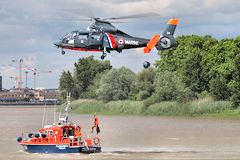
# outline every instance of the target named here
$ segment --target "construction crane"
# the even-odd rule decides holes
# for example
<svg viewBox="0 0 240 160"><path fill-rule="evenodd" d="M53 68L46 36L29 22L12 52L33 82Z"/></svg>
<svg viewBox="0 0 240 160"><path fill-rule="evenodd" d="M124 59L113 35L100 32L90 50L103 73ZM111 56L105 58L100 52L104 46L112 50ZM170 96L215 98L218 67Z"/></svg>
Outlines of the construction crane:
<svg viewBox="0 0 240 160"><path fill-rule="evenodd" d="M6 73L10 74L11 73L12 75L12 71L18 69L11 64L2 64L1 66L1 70ZM17 87L19 83L18 84L19 80L18 76L14 75L15 76L11 75L8 75L11 77L8 77L12 80L14 80L14 83L13 88L16 88Z"/></svg>
<svg viewBox="0 0 240 160"><path fill-rule="evenodd" d="M28 68L27 67L23 67L22 62L23 61L19 62L22 64L18 66L20 67L16 67L10 64L4 65L1 66L7 69L14 69L19 70L19 74L18 76L10 76L10 79L13 80L13 79L15 80L15 84L14 89L15 87L15 85L17 89L22 88L22 84L23 84L22 80L22 76L19 76L22 75L23 70L24 71L26 75L25 76L25 81L26 85L25 83L25 88L27 88L27 81L28 77L27 76L28 72ZM11 60L14 62L16 62L16 60Z"/></svg>
<svg viewBox="0 0 240 160"><path fill-rule="evenodd" d="M22 79L22 75L23 69L25 70L26 78L25 76L26 80L26 89L27 87L27 75L25 67L24 69L23 66L23 62L32 62L34 59L30 57L31 58L27 58L13 59L12 62L15 63L19 63L19 67L14 67L17 68L19 71L18 80L17 84L17 88L20 89L22 88L22 83L23 85Z"/></svg>
<svg viewBox="0 0 240 160"><path fill-rule="evenodd" d="M38 75L43 74L50 74L53 72L50 70L46 71L39 71L34 73L34 89L36 89L36 80L37 82L36 78Z"/></svg>
<svg viewBox="0 0 240 160"><path fill-rule="evenodd" d="M25 88L28 88L28 71L26 69L25 74Z"/></svg>
<svg viewBox="0 0 240 160"><path fill-rule="evenodd" d="M49 74L53 72L50 70L44 70L46 71L42 70L39 70L35 68L25 68L28 69L30 71L32 71L33 75L33 81L34 79L33 85L34 83L34 89L36 89L37 77L38 75L43 74Z"/></svg>
<svg viewBox="0 0 240 160"><path fill-rule="evenodd" d="M14 80L14 84L15 84L13 87L14 89L17 84L18 86L18 77L16 76L10 76L9 78L12 80Z"/></svg>
<svg viewBox="0 0 240 160"><path fill-rule="evenodd" d="M2 65L2 67L6 68L10 69L8 68L17 69L19 71L18 76L12 76L9 78L14 79L15 79L16 87L17 89L21 89L23 84L22 79L23 79L22 74L24 71L25 75L25 87L28 88L28 78L29 72L32 72L33 74L33 81L34 87L32 88L36 89L37 77L38 75L43 74L49 74L53 72L50 70L39 70L36 68L31 67L23 66L23 61L25 61L25 57L23 60L22 58L18 60L12 60L13 63L18 63L19 61L19 65L18 67L11 65L13 64ZM31 59L30 59L31 61L33 60ZM28 60L27 58L26 61Z"/></svg>
<svg viewBox="0 0 240 160"><path fill-rule="evenodd" d="M21 58L18 60L15 59L11 61L14 63L20 62L19 63L19 77L18 75L19 78L18 79L17 88L20 89L22 88L22 83L23 85L22 78L22 73L23 59Z"/></svg>

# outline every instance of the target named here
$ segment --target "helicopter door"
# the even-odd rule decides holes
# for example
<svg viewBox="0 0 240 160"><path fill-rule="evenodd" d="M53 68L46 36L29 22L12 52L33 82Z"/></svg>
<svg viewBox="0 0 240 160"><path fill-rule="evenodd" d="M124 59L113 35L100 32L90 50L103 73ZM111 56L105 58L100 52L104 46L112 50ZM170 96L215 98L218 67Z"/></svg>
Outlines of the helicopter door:
<svg viewBox="0 0 240 160"><path fill-rule="evenodd" d="M101 47L102 45L102 40L103 36L100 34L89 34L88 39L90 47L91 46L97 47Z"/></svg>
<svg viewBox="0 0 240 160"><path fill-rule="evenodd" d="M88 42L87 35L80 35L82 34L78 35L78 36L75 40L75 42L76 46L81 47L87 47L89 43Z"/></svg>

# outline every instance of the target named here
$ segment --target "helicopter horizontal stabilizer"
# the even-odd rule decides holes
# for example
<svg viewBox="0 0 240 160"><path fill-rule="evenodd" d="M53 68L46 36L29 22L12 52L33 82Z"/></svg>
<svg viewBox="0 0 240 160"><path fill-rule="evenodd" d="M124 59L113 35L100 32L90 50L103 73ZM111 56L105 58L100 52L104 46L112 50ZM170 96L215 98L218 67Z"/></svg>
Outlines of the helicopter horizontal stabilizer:
<svg viewBox="0 0 240 160"><path fill-rule="evenodd" d="M150 41L149 41L144 49L144 53L147 53L145 54L150 53L151 50L155 47L158 42L160 38L160 35L159 34L155 34Z"/></svg>

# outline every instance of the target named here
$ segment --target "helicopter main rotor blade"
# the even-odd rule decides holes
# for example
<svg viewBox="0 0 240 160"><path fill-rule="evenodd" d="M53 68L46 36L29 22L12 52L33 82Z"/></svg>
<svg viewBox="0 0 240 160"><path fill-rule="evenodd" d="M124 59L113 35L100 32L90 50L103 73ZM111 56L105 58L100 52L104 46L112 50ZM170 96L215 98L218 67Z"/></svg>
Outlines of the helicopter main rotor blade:
<svg viewBox="0 0 240 160"><path fill-rule="evenodd" d="M160 16L160 15L154 12L150 12L148 13L135 14L131 15L117 17L103 18L93 17L92 14L93 16L92 12L90 16L86 15L83 15L83 18L79 17L81 18L76 17L76 15L73 16L77 18L63 18L56 16L58 17L48 17L46 18L42 17L39 19L43 18L41 19L45 18L43 19L48 20L52 21L50 20L61 21L97 21L101 22L116 23L125 23L128 21L123 21L121 20L136 19L150 17L155 17Z"/></svg>
<svg viewBox="0 0 240 160"><path fill-rule="evenodd" d="M159 14L152 12L148 13L137 14L125 16L115 17L101 19L105 21L112 20L117 20L130 19L141 18L150 17L161 16Z"/></svg>
<svg viewBox="0 0 240 160"><path fill-rule="evenodd" d="M52 16L43 17L39 17L39 19L41 19L53 21L55 20L56 21L93 21L95 17L93 16L92 12L88 9L80 9L73 11L74 9L69 10L65 9L60 9L62 10L57 10L54 12L57 16L52 15Z"/></svg>
<svg viewBox="0 0 240 160"><path fill-rule="evenodd" d="M59 21L91 21L94 19L90 18L48 18L44 20L53 20L56 21L54 20Z"/></svg>

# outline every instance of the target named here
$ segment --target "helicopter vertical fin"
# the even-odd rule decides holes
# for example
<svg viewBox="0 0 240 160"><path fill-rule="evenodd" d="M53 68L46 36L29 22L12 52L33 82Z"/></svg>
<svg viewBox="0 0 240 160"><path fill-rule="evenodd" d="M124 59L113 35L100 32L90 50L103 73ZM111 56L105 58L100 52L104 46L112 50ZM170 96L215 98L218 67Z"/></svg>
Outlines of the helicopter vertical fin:
<svg viewBox="0 0 240 160"><path fill-rule="evenodd" d="M115 49L117 47L116 42L113 35L109 33L105 33L105 36L107 40L109 47L110 48Z"/></svg>
<svg viewBox="0 0 240 160"><path fill-rule="evenodd" d="M177 26L179 22L179 20L175 18L172 19L171 18L168 22L168 25L164 32L163 31L162 35L173 35Z"/></svg>

